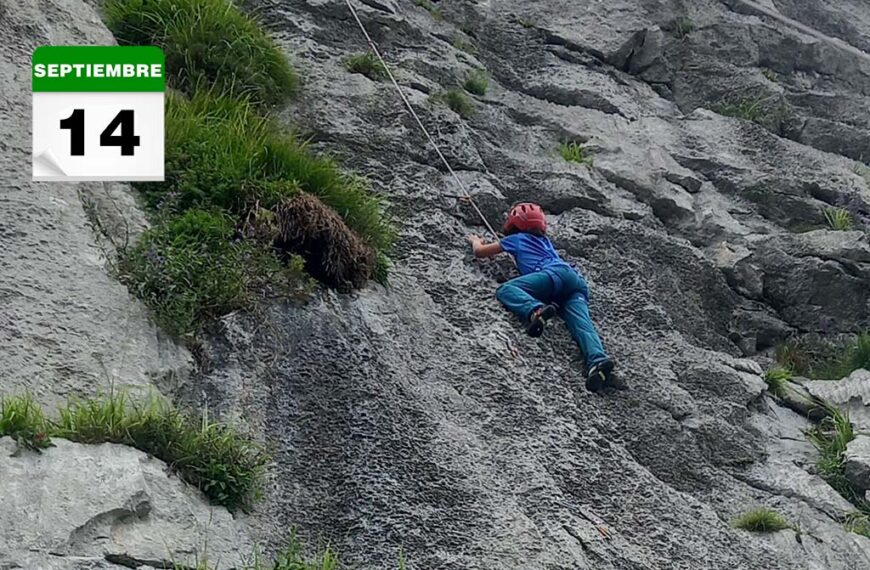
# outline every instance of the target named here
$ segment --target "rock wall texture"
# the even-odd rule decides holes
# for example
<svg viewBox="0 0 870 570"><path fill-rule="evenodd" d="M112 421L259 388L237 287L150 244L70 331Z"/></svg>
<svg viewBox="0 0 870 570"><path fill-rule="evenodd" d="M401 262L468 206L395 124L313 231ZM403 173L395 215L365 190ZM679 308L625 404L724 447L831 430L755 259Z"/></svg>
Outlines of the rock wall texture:
<svg viewBox="0 0 870 570"><path fill-rule="evenodd" d="M36 570L137 567L165 567L173 562L180 565L195 566L197 560L208 559L222 568L236 567L254 550L247 536L238 532L231 516L225 509L207 507L199 494L176 479L167 479L165 464L137 450L115 444L83 445L55 439L55 447L41 453L21 451L9 437L0 440L0 479L3 483L0 499L0 568Z"/></svg>
<svg viewBox="0 0 870 570"><path fill-rule="evenodd" d="M114 41L91 6L77 1L42 4L25 0L1 0L0 5L0 84L3 90L0 105L0 177L0 304L0 336L3 392L32 392L41 403L52 406L72 395L87 396L114 386L141 390L188 375L191 357L150 325L146 312L107 271L107 261L87 212L105 211L106 220L118 220L120 210L132 234L144 223L126 186L107 184L34 183L30 181L31 128L30 57L38 45L108 44ZM120 228L109 222L107 229L119 237Z"/></svg>
<svg viewBox="0 0 870 570"><path fill-rule="evenodd" d="M870 10L860 2L702 0L437 2L443 21L410 1L372 0L355 3L408 94L487 216L495 223L514 200L537 200L551 213L552 239L592 283L594 318L629 390L599 396L584 392L578 351L558 324L540 340L528 339L494 299L494 288L512 272L509 263L473 261L462 236L482 230L388 85L345 72L341 58L366 49L343 0L253 0L246 4L258 13L305 76L303 95L281 115L351 167L370 176L402 228L390 287L371 286L353 296L324 292L306 306L272 306L267 327L245 314L230 315L203 351L210 370L181 385L186 400L230 416L243 416L273 442L276 459L265 502L249 521L275 547L295 524L308 539L327 539L355 569L394 568L403 550L412 569L870 569L870 539L845 531L840 520L854 509L811 470L816 454L803 435L808 420L768 398L761 375L765 352L792 333L849 333L870 327L870 248L867 237L870 191L856 159L870 155L866 130L870 68L860 50L870 45ZM45 402L115 384L146 388L168 377L187 378L188 355L156 334L139 305L110 277L86 212L95 210L108 236L144 224L126 187L29 183L28 59L36 44L112 42L93 9L77 1L0 0L0 135L4 207L0 209L2 391L32 390ZM88 447L61 442L42 456L10 456L7 441L0 456L0 516L29 521L23 530L3 522L0 568L117 568L104 554L127 554L144 567L156 566L158 536L177 538L172 550L189 554L202 532L205 507L140 453L112 446ZM707 110L731 94L777 98L792 109L775 132ZM467 122L430 97L459 84L473 68L486 68L493 79ZM760 504L777 509L798 529L757 536L730 527L731 519ZM218 511L219 550L230 565L249 542L226 514ZM822 207L848 207L859 223L855 232L795 231L823 225ZM593 167L564 162L554 149L565 141L583 142L594 154ZM689 17L695 28L682 38L671 31L677 17ZM29 518L27 496L58 517ZM866 446L855 440L852 474L858 479ZM864 383L858 378L827 391L861 390ZM63 495L44 493L46 487L70 489ZM84 480L73 465L90 466ZM30 480L47 482L28 492Z"/></svg>
<svg viewBox="0 0 870 570"><path fill-rule="evenodd" d="M413 569L599 568L626 569L870 569L870 539L844 531L840 518L854 509L814 473L815 452L802 435L808 421L767 397L760 374L767 350L795 332L854 332L870 325L870 248L865 231L870 193L856 159L866 141L868 63L851 49L869 41L864 6L832 8L821 2L763 3L774 19L742 2L437 1L443 21L410 2L383 0L355 3L411 100L482 208L495 224L514 200L538 200L550 213L555 244L592 282L594 317L629 389L599 397L583 391L580 355L559 325L539 341L529 340L493 297L494 288L511 272L509 263L473 261L462 236L483 230L472 211L453 197L458 191L388 85L345 72L341 59L367 49L342 0L257 1L252 5L305 74L305 93L283 116L312 135L315 144L369 175L402 226L390 288L371 287L351 297L326 294L304 307L275 307L268 332L241 315L230 316L208 350L214 368L191 392L191 400L249 418L277 442L277 460L267 502L256 518L264 537L295 523L310 537L328 537L355 568L391 568L403 549ZM709 111L724 97L758 90L775 94L792 107L789 123L778 132ZM475 115L466 121L430 97L461 82L476 67L492 75L488 94L474 99ZM776 509L799 529L761 537L730 527L731 519L760 504ZM835 206L851 209L859 223L853 232L827 232L820 211ZM578 140L594 152L594 167L564 163L555 146ZM695 29L681 39L669 30L679 16L691 17Z"/></svg>
<svg viewBox="0 0 870 570"><path fill-rule="evenodd" d="M135 235L145 223L128 186L116 184L35 183L30 181L30 57L35 46L50 44L109 44L114 42L93 8L78 1L40 2L0 0L0 217L0 395L30 393L48 409L72 396L89 396L114 388L138 392L172 388L187 377L192 368L189 354L155 329L143 307L109 273L112 243ZM245 530L223 509L210 508L203 497L169 474L168 466L133 449L113 445L87 446L57 440L57 447L38 454L17 449L9 437L0 439L0 568L7 570L106 570L142 567L167 567L168 560L192 566L206 552L224 568L238 565L241 556L253 552Z"/></svg>

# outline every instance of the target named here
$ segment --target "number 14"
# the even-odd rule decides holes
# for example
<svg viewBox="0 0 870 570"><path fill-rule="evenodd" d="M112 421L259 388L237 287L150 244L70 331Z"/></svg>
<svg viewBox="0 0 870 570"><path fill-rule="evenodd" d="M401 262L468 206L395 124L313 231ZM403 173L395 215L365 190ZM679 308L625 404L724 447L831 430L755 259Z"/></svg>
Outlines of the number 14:
<svg viewBox="0 0 870 570"><path fill-rule="evenodd" d="M140 137L134 134L134 110L121 110L103 131L100 136L100 146L121 146L121 156L134 156L134 148L140 145ZM71 156L77 156L85 155L84 146L84 109L75 109L69 117L60 121L60 129L71 131ZM111 134L120 126L120 135Z"/></svg>

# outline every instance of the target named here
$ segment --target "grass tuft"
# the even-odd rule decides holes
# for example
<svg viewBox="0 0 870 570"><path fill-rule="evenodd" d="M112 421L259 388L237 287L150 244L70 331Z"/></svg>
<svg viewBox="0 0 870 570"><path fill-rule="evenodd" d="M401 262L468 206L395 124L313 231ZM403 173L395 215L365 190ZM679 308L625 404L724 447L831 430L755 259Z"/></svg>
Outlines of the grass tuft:
<svg viewBox="0 0 870 570"><path fill-rule="evenodd" d="M238 96L248 97L257 103L274 104L282 101L294 93L299 81L281 50L253 19L225 0L108 0L104 8L107 25L121 45L158 45L164 50L168 75L172 86L189 95L202 88L211 88Z"/></svg>
<svg viewBox="0 0 870 570"><path fill-rule="evenodd" d="M780 531L792 527L778 512L762 507L746 512L732 522L734 527L758 533L767 533Z"/></svg>
<svg viewBox="0 0 870 570"><path fill-rule="evenodd" d="M431 0L414 0L414 4L424 9L429 12L434 19L439 21L443 20L443 15L441 11L434 4Z"/></svg>
<svg viewBox="0 0 870 570"><path fill-rule="evenodd" d="M848 531L870 538L870 511L864 512L856 511L846 516L845 521L845 526Z"/></svg>
<svg viewBox="0 0 870 570"><path fill-rule="evenodd" d="M272 242L240 233L251 211L270 210L305 191L336 212L344 229L350 228L376 254L360 257L368 259L387 255L395 234L378 198L373 196L365 179L343 172L331 158L313 154L307 143L280 129L272 118L263 114L261 104L279 103L293 92L298 81L281 50L257 23L226 0L106 0L106 20L121 44L156 44L164 49L171 91L166 104L166 182L137 184L155 213L153 226L138 244L124 253L120 278L153 309L159 323L171 333L194 336L208 320L249 304L259 296L295 294L310 284L302 273L302 262L294 253L311 254L305 251L275 250ZM383 71L371 54L348 61L350 69L378 77Z"/></svg>
<svg viewBox="0 0 870 570"><path fill-rule="evenodd" d="M848 210L841 208L824 208L822 212L827 223L830 228L835 231L850 231L854 229L854 220L851 214Z"/></svg>
<svg viewBox="0 0 870 570"><path fill-rule="evenodd" d="M146 231L136 245L125 252L119 265L120 277L130 290L152 310L158 324L171 334L181 337L188 337L199 332L204 323L237 309L252 307L257 299L268 297L303 297L311 287L302 267L303 261L293 256L283 263L274 255L271 244L253 240L236 239L236 229L230 217L218 211L206 211L191 209L178 216L163 219Z"/></svg>
<svg viewBox="0 0 870 570"><path fill-rule="evenodd" d="M109 442L132 446L165 461L188 483L201 489L213 503L235 510L249 508L260 496L260 488L264 470L268 457L262 447L230 426L215 423L205 414L198 418L187 415L157 399L141 405L131 402L123 393L100 395L89 401L72 401L59 411L59 419L52 429L53 435L82 443L100 443Z"/></svg>
<svg viewBox="0 0 870 570"><path fill-rule="evenodd" d="M474 115L474 107L470 98L463 92L457 89L449 89L441 95L442 100L446 103L448 107L464 119L468 119Z"/></svg>
<svg viewBox="0 0 870 570"><path fill-rule="evenodd" d="M230 426L215 423L204 414L201 418L190 417L156 398L145 404L135 404L122 393L113 393L82 401L72 401L58 410L59 420L47 420L29 395L0 398L0 436L11 436L27 447L37 449L49 447L52 436L82 443L94 444L110 442L132 446L165 461L187 482L199 488L216 504L225 506L231 510L250 507L259 496L263 473L268 457L259 445Z"/></svg>
<svg viewBox="0 0 870 570"><path fill-rule="evenodd" d="M339 566L339 558L335 551L328 545L314 554L307 554L301 543L296 537L295 532L291 532L287 545L278 553L272 570L337 570Z"/></svg>
<svg viewBox="0 0 870 570"><path fill-rule="evenodd" d="M374 81L379 81L388 77L386 69L379 59L371 52L350 56L344 59L343 63L349 72L363 75Z"/></svg>
<svg viewBox="0 0 870 570"><path fill-rule="evenodd" d="M785 396L787 383L793 376L791 371L785 368L779 367L774 367L766 372L764 379L768 387L768 390L775 396L781 398Z"/></svg>
<svg viewBox="0 0 870 570"><path fill-rule="evenodd" d="M778 135L784 136L793 115L791 107L783 100L772 97L760 97L756 98L743 96L721 99L717 104L713 105L712 110L724 116L737 118L753 122Z"/></svg>
<svg viewBox="0 0 870 570"><path fill-rule="evenodd" d="M563 159L569 162L574 162L585 165L591 168L593 165L593 159L589 154L588 149L578 142L570 142L566 143L561 143L558 148L558 150Z"/></svg>
<svg viewBox="0 0 870 570"><path fill-rule="evenodd" d="M325 206L322 201L311 195L303 192L285 200L270 211L254 217L254 222L263 227L261 220L265 221L266 231L273 231L271 241L281 250L310 252L306 257L306 268L312 276L332 286L343 288L361 287L371 278L376 262L376 252L351 231L335 211Z"/></svg>
<svg viewBox="0 0 870 570"><path fill-rule="evenodd" d="M345 221L364 241L379 250L389 249L394 236L393 229L382 213L382 202L371 194L365 180L342 172L332 159L312 154L306 143L282 132L272 120L259 114L246 101L200 92L189 101L176 97L170 98L167 108L167 183L146 186L146 195L153 206L160 206L169 197L173 198L169 205L180 209L215 206L236 214L244 214L256 205L271 207L301 190L316 196L341 215Z"/></svg>
<svg viewBox="0 0 870 570"><path fill-rule="evenodd" d="M866 187L870 189L870 169L867 165L862 162L855 162L852 168L852 172L859 176L863 178Z"/></svg>
<svg viewBox="0 0 870 570"><path fill-rule="evenodd" d="M35 450L44 449L51 446L49 426L40 407L35 403L30 394L17 397L0 397L0 437L9 436L16 440L19 445Z"/></svg>
<svg viewBox="0 0 870 570"><path fill-rule="evenodd" d="M452 37L451 44L454 48L472 55L476 55L477 49L472 41L461 35L457 34Z"/></svg>
<svg viewBox="0 0 870 570"><path fill-rule="evenodd" d="M689 35L696 28L694 23L689 17L681 16L676 18L669 23L668 27L674 37L678 39L682 39Z"/></svg>
<svg viewBox="0 0 870 570"><path fill-rule="evenodd" d="M488 77L485 71L481 70L474 70L468 74L464 82L463 86L466 91L475 95L481 96L485 96L488 86Z"/></svg>
<svg viewBox="0 0 870 570"><path fill-rule="evenodd" d="M848 445L855 437L854 430L848 416L841 411L833 407L828 407L827 411L829 415L814 428L806 433L808 439L818 450L820 455L816 465L817 472L826 482L845 498L865 513L870 513L870 505L864 500L863 495L851 485L845 474L845 452Z"/></svg>

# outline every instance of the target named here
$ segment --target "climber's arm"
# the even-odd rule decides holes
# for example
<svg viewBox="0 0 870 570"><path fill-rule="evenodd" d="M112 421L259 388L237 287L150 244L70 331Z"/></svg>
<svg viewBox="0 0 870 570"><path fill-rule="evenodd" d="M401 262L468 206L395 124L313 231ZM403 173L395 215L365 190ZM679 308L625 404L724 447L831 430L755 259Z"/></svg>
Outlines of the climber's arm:
<svg viewBox="0 0 870 570"><path fill-rule="evenodd" d="M486 244L480 236L471 235L467 238L472 247L474 255L479 258L488 258L503 252L501 244L497 241L493 243Z"/></svg>

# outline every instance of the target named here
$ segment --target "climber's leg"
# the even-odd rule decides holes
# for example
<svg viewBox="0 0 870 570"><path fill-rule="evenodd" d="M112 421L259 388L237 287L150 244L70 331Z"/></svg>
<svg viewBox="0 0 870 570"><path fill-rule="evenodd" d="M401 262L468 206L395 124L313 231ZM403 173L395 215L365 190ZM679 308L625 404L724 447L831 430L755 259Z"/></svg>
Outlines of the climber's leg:
<svg viewBox="0 0 870 570"><path fill-rule="evenodd" d="M609 360L590 316L587 295L580 291L576 291L562 301L560 308L560 315L566 323L572 337L581 350L585 359L587 370L591 370L597 365Z"/></svg>
<svg viewBox="0 0 870 570"><path fill-rule="evenodd" d="M530 327L528 332L533 336L540 336L543 329L543 323L554 314L555 310L549 303L553 294L553 284L551 279L545 272L537 272L512 279L504 283L497 289L496 294L498 300L528 326L536 324L540 326ZM533 315L537 310L542 310L538 315Z"/></svg>

